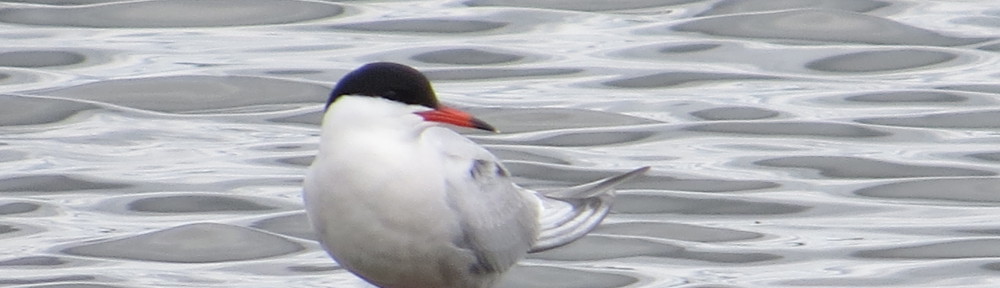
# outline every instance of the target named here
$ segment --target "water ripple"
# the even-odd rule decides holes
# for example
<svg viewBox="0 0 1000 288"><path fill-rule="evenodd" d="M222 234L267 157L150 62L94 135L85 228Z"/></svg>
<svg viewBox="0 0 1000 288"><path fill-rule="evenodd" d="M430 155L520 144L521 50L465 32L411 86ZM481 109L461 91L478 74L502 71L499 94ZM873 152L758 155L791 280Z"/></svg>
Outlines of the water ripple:
<svg viewBox="0 0 1000 288"><path fill-rule="evenodd" d="M147 1L113 2L108 4L58 8L40 7L6 9L0 12L0 22L35 25L116 28L218 27L225 26L279 24L298 22L335 16L343 13L344 9L340 6L321 2L268 0L241 1L240 5L230 5L230 2L217 0L151 0Z"/></svg>
<svg viewBox="0 0 1000 288"><path fill-rule="evenodd" d="M969 38L950 36L904 24L883 18L857 13L838 10L804 9L786 10L786 11L728 15L697 19L676 25L669 26L670 29L685 32L699 32L718 36L763 38L785 40L839 42L862 43L884 45L957 46L983 42L989 40L984 38ZM657 28L643 30L648 33L666 34L665 28ZM881 31L878 33L867 33L870 31Z"/></svg>
<svg viewBox="0 0 1000 288"><path fill-rule="evenodd" d="M595 232L568 246L528 256L503 279L498 287L992 287L1000 267L998 214L1000 101L998 21L1000 12L990 0L910 2L894 0L773 0L563 1L487 0L424 1L202 0L5 0L0 17L0 117L0 273L0 287L368 287L322 252L301 208L302 174L314 158L326 95L338 79L364 62L401 62L428 72L443 103L471 112L502 130L497 134L458 129L499 156L522 186L543 190L592 181L641 166L652 166L650 173L622 186L611 214Z"/></svg>
<svg viewBox="0 0 1000 288"><path fill-rule="evenodd" d="M66 248L63 252L74 255L110 258L119 258L150 261L188 263L204 263L246 260L277 256L303 250L301 245L276 236L240 227L213 223L195 223L126 238L88 244Z"/></svg>

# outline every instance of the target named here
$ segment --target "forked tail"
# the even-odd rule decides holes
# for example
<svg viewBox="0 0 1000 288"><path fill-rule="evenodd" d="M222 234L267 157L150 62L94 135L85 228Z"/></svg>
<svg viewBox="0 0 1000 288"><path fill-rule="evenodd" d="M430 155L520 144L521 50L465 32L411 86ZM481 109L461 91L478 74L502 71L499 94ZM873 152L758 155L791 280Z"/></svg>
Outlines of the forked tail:
<svg viewBox="0 0 1000 288"><path fill-rule="evenodd" d="M651 168L647 166L619 175L576 186L563 189L541 192L542 210L539 219L539 235L529 253L539 252L565 245L585 235L597 226L604 218L610 210L615 196L614 189L617 185L643 174Z"/></svg>

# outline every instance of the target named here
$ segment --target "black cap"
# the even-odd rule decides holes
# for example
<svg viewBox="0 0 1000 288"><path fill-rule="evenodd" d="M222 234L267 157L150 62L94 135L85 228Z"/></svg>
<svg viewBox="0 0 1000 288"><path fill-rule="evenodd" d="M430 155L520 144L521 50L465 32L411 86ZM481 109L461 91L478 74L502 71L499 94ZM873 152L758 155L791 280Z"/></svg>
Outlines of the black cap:
<svg viewBox="0 0 1000 288"><path fill-rule="evenodd" d="M419 71L411 67L397 63L385 62L376 62L367 64L345 75L337 84L333 90L326 104L326 108L342 95L360 95L384 98L412 105L420 105L435 109L439 108L439 103L428 79Z"/></svg>

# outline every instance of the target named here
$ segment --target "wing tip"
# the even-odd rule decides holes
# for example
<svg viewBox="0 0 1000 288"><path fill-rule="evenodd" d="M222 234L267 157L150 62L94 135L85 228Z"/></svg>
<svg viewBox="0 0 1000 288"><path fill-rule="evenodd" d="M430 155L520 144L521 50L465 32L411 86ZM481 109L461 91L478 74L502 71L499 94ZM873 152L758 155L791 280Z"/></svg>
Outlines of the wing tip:
<svg viewBox="0 0 1000 288"><path fill-rule="evenodd" d="M619 175L620 181L626 181L633 178L644 174L651 170L651 166L645 166L638 168L621 175Z"/></svg>
<svg viewBox="0 0 1000 288"><path fill-rule="evenodd" d="M597 227L610 212L612 204L605 199L593 198L588 198L582 206L586 207L577 212L571 220L558 227L544 231L540 231L538 238L527 253L536 253L564 246L571 243L584 236Z"/></svg>
<svg viewBox="0 0 1000 288"><path fill-rule="evenodd" d="M613 194L614 188L624 182L644 174L650 170L651 166L644 166L622 174L571 187L542 193L548 197L565 199L576 198L603 197L606 195Z"/></svg>
<svg viewBox="0 0 1000 288"><path fill-rule="evenodd" d="M650 170L651 166L644 166L622 174L583 185L596 187L586 187L590 190L602 191L602 193L582 198L570 197L562 199L555 197L542 197L549 198L553 201L572 201L570 199L575 199L583 202L573 205L579 209L575 209L573 215L565 219L559 226L547 231L540 231L539 238L528 253L536 253L566 245L586 235L600 224L610 211L614 201L614 187L623 182L644 174Z"/></svg>

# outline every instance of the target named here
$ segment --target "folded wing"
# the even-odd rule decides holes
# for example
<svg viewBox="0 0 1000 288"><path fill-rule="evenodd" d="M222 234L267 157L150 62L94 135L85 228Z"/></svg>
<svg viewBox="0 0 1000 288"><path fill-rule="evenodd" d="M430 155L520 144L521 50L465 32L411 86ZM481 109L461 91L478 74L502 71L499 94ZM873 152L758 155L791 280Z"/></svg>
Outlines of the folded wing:
<svg viewBox="0 0 1000 288"><path fill-rule="evenodd" d="M585 235L597 226L609 212L614 199L614 189L617 185L643 174L649 170L648 166L619 175L572 187L555 190L542 190L538 191L541 202L541 211L539 217L539 233L536 240L529 253L539 252L565 245Z"/></svg>

